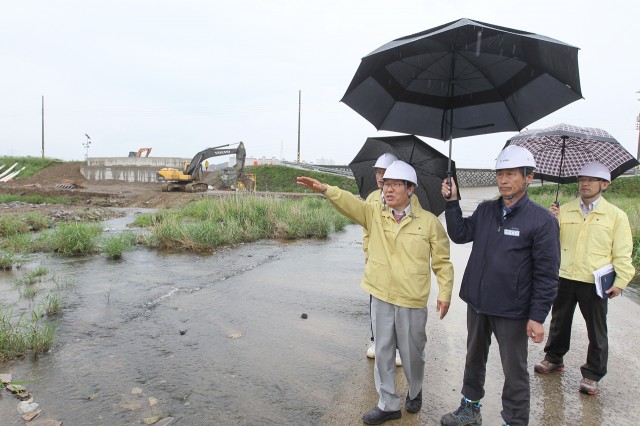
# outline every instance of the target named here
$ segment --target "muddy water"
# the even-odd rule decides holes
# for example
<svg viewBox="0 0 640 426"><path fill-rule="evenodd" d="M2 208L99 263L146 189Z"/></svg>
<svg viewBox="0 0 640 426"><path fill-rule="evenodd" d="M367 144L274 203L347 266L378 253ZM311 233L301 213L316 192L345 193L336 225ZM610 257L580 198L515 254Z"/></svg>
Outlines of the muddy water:
<svg viewBox="0 0 640 426"><path fill-rule="evenodd" d="M260 241L201 256L187 253L165 254L143 249L126 254L120 262L97 256L75 259L38 256L26 269L42 265L60 282L74 284L60 319L57 347L37 360L29 359L0 364L0 373L9 373L24 384L44 410L40 417L64 421L64 425L135 425L153 417L171 417L180 425L361 424L360 416L377 401L372 384L372 363L363 356L369 339L368 297L358 288L363 266L360 227L352 226L324 241ZM640 334L637 330L638 305L628 298L620 298L610 304L610 373L602 382L603 394L594 398L576 393L580 367L586 352L584 324L576 314L574 333L575 343L563 375L532 376L532 424L629 424L626 415L640 417L634 398L640 366L635 355L640 349ZM425 406L419 415L403 415L402 424L439 424L439 417L459 403L465 345L465 304L455 297L448 317L440 322L432 309L428 326L428 369L425 381ZM482 404L485 423L500 424L500 396L502 377L495 344L488 363L487 395ZM0 301L26 307L13 284L25 270L0 274ZM0 425L24 425L16 409L18 401L4 390L0 399ZM456 271L456 293L471 246L452 245L452 258ZM479 200L492 197L496 189L465 190L464 211L471 212ZM133 219L131 215L107 223L108 232L117 232ZM543 356L541 345L531 345L530 366ZM431 306L438 291L433 287Z"/></svg>
<svg viewBox="0 0 640 426"><path fill-rule="evenodd" d="M209 255L162 254L144 249L125 254L122 261L110 261L99 255L80 259L40 258L24 269L42 265L60 281L76 283L60 319L56 349L34 361L26 360L0 365L1 372L10 372L16 380L24 382L48 418L63 420L65 425L103 424L108 425L141 424L144 418L172 416L184 425L241 424L316 424L332 398L333 390L353 361L365 353L368 323L368 300L358 287L362 264L361 231L353 225L346 231L331 236L327 241L278 242L266 241L242 245ZM17 400L4 394L0 406L1 424L24 424L17 414ZM13 281L25 271L16 271L0 275L0 293L5 304L17 298ZM121 219L106 226L117 231L122 225Z"/></svg>

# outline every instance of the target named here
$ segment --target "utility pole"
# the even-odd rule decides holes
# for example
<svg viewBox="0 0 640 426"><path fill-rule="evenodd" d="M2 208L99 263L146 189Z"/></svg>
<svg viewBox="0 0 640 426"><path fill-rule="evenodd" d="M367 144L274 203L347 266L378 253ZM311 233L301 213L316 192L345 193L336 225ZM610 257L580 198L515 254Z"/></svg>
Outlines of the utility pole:
<svg viewBox="0 0 640 426"><path fill-rule="evenodd" d="M636 128L638 131L638 136L637 155L637 160L640 161L640 115L639 113L636 119Z"/></svg>
<svg viewBox="0 0 640 426"><path fill-rule="evenodd" d="M298 137L297 156L297 161L296 161L299 165L300 161L300 132L301 112L301 90L299 90L299 104L298 123Z"/></svg>
<svg viewBox="0 0 640 426"><path fill-rule="evenodd" d="M637 155L637 160L640 161L640 115L639 113L636 119L636 128L638 131L638 136ZM635 92L639 95L640 91ZM640 102L640 99L638 99L639 100Z"/></svg>
<svg viewBox="0 0 640 426"><path fill-rule="evenodd" d="M87 141L83 143L83 147L87 148L86 149L85 157L85 161L89 160L88 159L88 153L89 147L91 144L91 140L89 135L85 133L85 135L87 139Z"/></svg>
<svg viewBox="0 0 640 426"><path fill-rule="evenodd" d="M46 158L45 157L45 150L44 131L44 97L42 94L42 131L41 129L42 134L41 151L42 159Z"/></svg>

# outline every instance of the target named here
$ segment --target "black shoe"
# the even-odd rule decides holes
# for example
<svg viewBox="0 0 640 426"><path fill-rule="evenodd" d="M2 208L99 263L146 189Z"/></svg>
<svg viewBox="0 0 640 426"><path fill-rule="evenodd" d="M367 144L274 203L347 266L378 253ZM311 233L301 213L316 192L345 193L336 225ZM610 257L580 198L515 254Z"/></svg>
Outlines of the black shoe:
<svg viewBox="0 0 640 426"><path fill-rule="evenodd" d="M362 418L365 424L376 425L381 424L389 420L401 419L401 410L393 411L384 411L376 406L364 414Z"/></svg>
<svg viewBox="0 0 640 426"><path fill-rule="evenodd" d="M409 394L407 394L406 399L405 408L407 412L411 413L415 413L419 412L422 406L422 391L420 391L417 396L413 399L409 399Z"/></svg>

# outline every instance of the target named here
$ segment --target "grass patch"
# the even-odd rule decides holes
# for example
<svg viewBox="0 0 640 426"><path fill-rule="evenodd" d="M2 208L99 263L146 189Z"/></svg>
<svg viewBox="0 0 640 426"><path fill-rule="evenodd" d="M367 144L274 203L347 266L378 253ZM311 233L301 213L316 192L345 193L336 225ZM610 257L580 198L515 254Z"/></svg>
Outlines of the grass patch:
<svg viewBox="0 0 640 426"><path fill-rule="evenodd" d="M131 250L135 246L136 240L136 235L130 231L123 231L121 234L104 239L102 250L108 258L114 259L118 259L122 257L123 252Z"/></svg>
<svg viewBox="0 0 640 426"><path fill-rule="evenodd" d="M144 213L144 214L137 215L131 225L131 226L138 227L142 227L144 228L152 226L155 222L155 219L156 215L148 213Z"/></svg>
<svg viewBox="0 0 640 426"><path fill-rule="evenodd" d="M98 244L100 235L102 231L102 227L97 224L87 224L76 222L60 223L51 233L44 237L47 246L53 251L65 256L77 256L95 253L98 251Z"/></svg>
<svg viewBox="0 0 640 426"><path fill-rule="evenodd" d="M47 217L39 213L32 212L27 214L19 215L0 215L0 238L6 238L18 235L26 234L30 232L37 232L51 227L52 223Z"/></svg>
<svg viewBox="0 0 640 426"><path fill-rule="evenodd" d="M331 232L342 229L350 222L336 211L325 199L313 197L293 200L257 197L245 195L238 195L221 199L206 199L188 205L176 210L161 210L151 218L152 228L147 240L149 245L164 249L185 249L199 251L209 250L219 246L270 238L294 239L299 238L324 238Z"/></svg>
<svg viewBox="0 0 640 426"><path fill-rule="evenodd" d="M21 217L22 222L23 221L28 225L31 232L38 232L45 229L51 228L53 225L53 221L48 218L48 217L36 212L32 212L25 215Z"/></svg>
<svg viewBox="0 0 640 426"><path fill-rule="evenodd" d="M52 348L54 341L57 327L57 323L53 323L42 321L42 308L38 307L28 315L23 314L14 319L12 313L12 309L0 306L0 361L4 361L24 356L28 353L32 353L35 356L48 351Z"/></svg>
<svg viewBox="0 0 640 426"><path fill-rule="evenodd" d="M22 195L2 194L0 197L0 203L21 202L32 204L59 204L68 205L74 203L74 199L70 198L60 197L48 197L40 195Z"/></svg>
<svg viewBox="0 0 640 426"><path fill-rule="evenodd" d="M49 166L62 163L62 160L51 158L31 157L30 156L24 157L0 156L0 165L6 165L2 172L10 167L15 163L19 163L14 169L15 172L23 167L25 167L15 179L17 180L29 178Z"/></svg>
<svg viewBox="0 0 640 426"><path fill-rule="evenodd" d="M54 276L47 280L55 282L55 287L44 296L40 300L31 311L24 311L18 317L13 316L12 308L7 308L0 304L0 362L23 356L29 353L35 356L48 351L52 348L56 335L58 323L50 320L52 318L61 314L67 300L65 293L72 289L74 285L68 282L62 282ZM30 300L36 299L38 292L37 283L41 283L48 272L43 266L39 266L34 269L25 273L22 279L15 283L20 287L19 291L21 296Z"/></svg>
<svg viewBox="0 0 640 426"><path fill-rule="evenodd" d="M57 315L61 313L65 303L66 298L58 292L51 292L45 296L43 300L43 308L46 315L50 317Z"/></svg>
<svg viewBox="0 0 640 426"><path fill-rule="evenodd" d="M0 237L5 238L13 235L22 234L28 233L30 230L29 225L22 220L19 216L11 215L2 215L0 218Z"/></svg>
<svg viewBox="0 0 640 426"><path fill-rule="evenodd" d="M245 171L256 175L257 191L274 192L290 192L295 193L306 192L311 193L312 191L297 185L296 180L297 176L306 176L314 178L326 184L338 187L358 195L357 185L354 178L319 172L308 170L298 169L290 167L277 165L246 166Z"/></svg>
<svg viewBox="0 0 640 426"><path fill-rule="evenodd" d="M22 258L15 253L11 251L4 250L0 250L0 270L11 270L15 266L19 268L23 262Z"/></svg>

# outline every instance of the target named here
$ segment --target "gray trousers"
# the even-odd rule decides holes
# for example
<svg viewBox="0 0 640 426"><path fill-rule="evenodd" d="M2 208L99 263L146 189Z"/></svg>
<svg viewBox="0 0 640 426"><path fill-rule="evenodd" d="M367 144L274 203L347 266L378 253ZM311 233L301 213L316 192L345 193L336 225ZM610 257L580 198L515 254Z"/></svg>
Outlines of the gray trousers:
<svg viewBox="0 0 640 426"><path fill-rule="evenodd" d="M372 324L375 341L375 358L374 377L376 389L379 395L378 407L385 411L400 411L402 399L397 393L395 383L396 373L395 356L396 348L398 349L402 360L402 365L409 387L409 395L412 400L422 389L425 367L425 346L427 341L426 330L428 308L407 308L387 303L373 297L371 307Z"/></svg>
<svg viewBox="0 0 640 426"><path fill-rule="evenodd" d="M503 372L505 377L502 394L502 416L506 423L512 426L528 425L530 410L530 390L529 375L527 367L528 345L528 338L526 332L528 319L513 319L476 313L472 308L467 307L467 351L462 392L463 396L471 400L479 400L485 396L484 386L486 374L486 368L492 332L498 343Z"/></svg>

